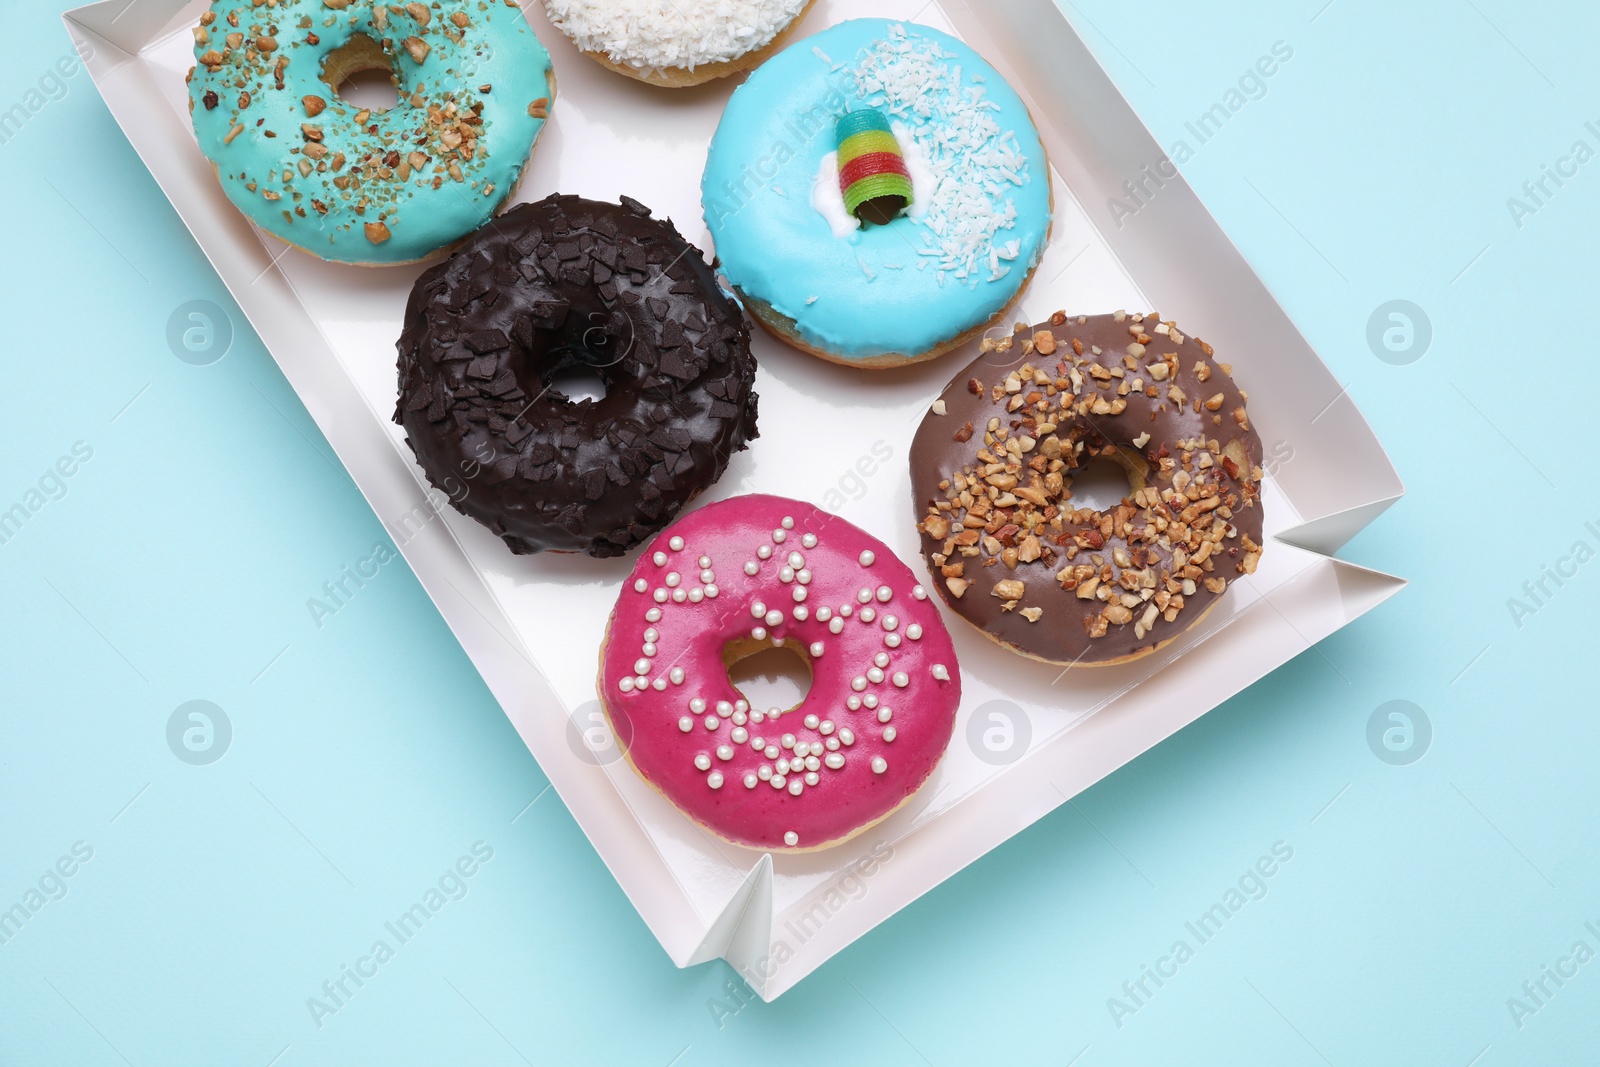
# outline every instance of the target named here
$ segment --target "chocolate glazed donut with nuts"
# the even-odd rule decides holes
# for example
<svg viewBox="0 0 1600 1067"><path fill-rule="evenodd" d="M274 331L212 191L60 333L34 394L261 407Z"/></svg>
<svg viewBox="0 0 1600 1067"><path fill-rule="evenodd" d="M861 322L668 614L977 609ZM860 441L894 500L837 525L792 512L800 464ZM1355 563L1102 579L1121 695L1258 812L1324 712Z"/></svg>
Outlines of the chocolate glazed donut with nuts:
<svg viewBox="0 0 1600 1067"><path fill-rule="evenodd" d="M475 234L459 252L421 276L411 294L398 347L400 394L395 417L432 485L448 493L457 509L489 527L517 554L553 551L617 557L663 528L690 500L722 476L732 455L757 436L756 366L740 309L719 288L709 266L669 221L652 219L648 208L625 196L621 206L566 195L514 209ZM604 398L573 401L552 384L564 371L587 368L605 384Z"/></svg>
<svg viewBox="0 0 1600 1067"><path fill-rule="evenodd" d="M1050 321L983 344L983 354L949 384L919 427L910 453L916 517L935 586L951 610L1009 649L1043 662L1089 666L1125 663L1157 651L1200 621L1237 577L1255 572L1262 551L1261 443L1246 414L1247 394L1233 383L1230 365L1214 360L1212 348L1153 313L1069 317L1060 311ZM1096 459L1114 461L1128 476L1129 494L1106 511L1074 505L1071 481Z"/></svg>

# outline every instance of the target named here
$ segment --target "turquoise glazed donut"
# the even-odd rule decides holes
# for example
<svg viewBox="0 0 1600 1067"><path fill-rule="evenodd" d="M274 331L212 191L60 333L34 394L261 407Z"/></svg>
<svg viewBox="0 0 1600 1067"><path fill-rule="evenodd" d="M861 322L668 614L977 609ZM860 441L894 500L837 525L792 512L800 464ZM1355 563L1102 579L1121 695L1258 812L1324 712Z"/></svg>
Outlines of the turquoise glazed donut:
<svg viewBox="0 0 1600 1067"><path fill-rule="evenodd" d="M329 261L383 266L419 260L480 228L511 195L546 121L555 92L550 58L514 3L462 0L385 4L362 0L215 0L194 31L196 64L188 78L192 121L201 150L213 162L226 195L253 223L285 241ZM345 78L369 70L389 70L400 95L396 106L386 111L358 108L335 95Z"/></svg>
<svg viewBox="0 0 1600 1067"><path fill-rule="evenodd" d="M721 268L753 314L780 338L824 359L875 370L936 357L1000 322L1026 285L1049 240L1052 210L1050 165L1026 106L1001 76L969 46L932 28L877 19L859 19L840 24L788 48L756 70L732 96L711 146L702 186L704 212ZM902 207L898 195L888 200L897 213L884 224L876 211L850 212L840 180L860 199L863 181L895 181L909 171L913 194Z"/></svg>

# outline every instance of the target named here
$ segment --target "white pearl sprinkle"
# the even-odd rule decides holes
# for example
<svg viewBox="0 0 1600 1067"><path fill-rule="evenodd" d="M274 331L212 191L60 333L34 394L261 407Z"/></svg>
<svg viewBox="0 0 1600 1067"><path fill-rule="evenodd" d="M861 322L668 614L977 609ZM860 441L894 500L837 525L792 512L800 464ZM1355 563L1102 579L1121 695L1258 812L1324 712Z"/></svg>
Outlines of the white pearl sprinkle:
<svg viewBox="0 0 1600 1067"><path fill-rule="evenodd" d="M669 558L664 552L656 551L653 555L652 560L657 567L665 566Z"/></svg>
<svg viewBox="0 0 1600 1067"><path fill-rule="evenodd" d="M777 761L776 770L779 774L783 774L787 775L791 770L792 766L790 761L786 758L781 758Z"/></svg>
<svg viewBox="0 0 1600 1067"><path fill-rule="evenodd" d="M763 641L767 639L768 633L764 627L758 626L751 629L751 638L757 641Z"/></svg>
<svg viewBox="0 0 1600 1067"><path fill-rule="evenodd" d="M850 618L854 612L854 606L847 603L842 605L838 612L839 615L845 618Z"/></svg>
<svg viewBox="0 0 1600 1067"><path fill-rule="evenodd" d="M671 598L675 603L683 603L687 598L687 592L681 588L677 588L672 591Z"/></svg>
<svg viewBox="0 0 1600 1067"><path fill-rule="evenodd" d="M853 745L855 740L855 736L852 730L847 727L840 729L838 736L840 741L847 747Z"/></svg>
<svg viewBox="0 0 1600 1067"><path fill-rule="evenodd" d="M761 600L755 600L751 606L751 614L753 618L760 619L766 614L766 606Z"/></svg>
<svg viewBox="0 0 1600 1067"><path fill-rule="evenodd" d="M725 717L731 716L734 709L732 704L726 701L718 701L715 707L715 711L718 716Z"/></svg>
<svg viewBox="0 0 1600 1067"><path fill-rule="evenodd" d="M831 633L836 635L842 632L844 625L843 619L838 616L834 616L828 623L828 628Z"/></svg>
<svg viewBox="0 0 1600 1067"><path fill-rule="evenodd" d="M866 604L872 601L873 595L871 590L864 588L858 591L856 598L859 604Z"/></svg>
<svg viewBox="0 0 1600 1067"><path fill-rule="evenodd" d="M894 633L890 633L885 636L884 641L885 646L892 649L898 648L902 642L900 636Z"/></svg>
<svg viewBox="0 0 1600 1067"><path fill-rule="evenodd" d="M680 718L678 725L681 731L687 733L692 731L694 723L694 719L689 716L684 716Z"/></svg>
<svg viewBox="0 0 1600 1067"><path fill-rule="evenodd" d="M707 707L707 703L703 698L695 697L690 700L689 705L690 710L697 715L704 713Z"/></svg>
<svg viewBox="0 0 1600 1067"><path fill-rule="evenodd" d="M754 576L758 574L759 570L759 564L754 561L747 561L744 565L743 569L745 574L749 576Z"/></svg>
<svg viewBox="0 0 1600 1067"><path fill-rule="evenodd" d="M749 714L750 722L757 725L761 724L765 718L765 713L758 709L752 709Z"/></svg>
<svg viewBox="0 0 1600 1067"><path fill-rule="evenodd" d="M745 712L749 710L749 705L747 701L743 699L739 699L734 702L734 712Z"/></svg>
<svg viewBox="0 0 1600 1067"><path fill-rule="evenodd" d="M781 543L786 540L787 534L783 529L773 530L771 537L772 541L776 543Z"/></svg>
<svg viewBox="0 0 1600 1067"><path fill-rule="evenodd" d="M874 708L878 705L878 699L876 695L869 693L862 700L863 705L869 709Z"/></svg>
<svg viewBox="0 0 1600 1067"><path fill-rule="evenodd" d="M719 594L719 587L715 584L710 584L705 587L704 592L705 597L709 599L715 599Z"/></svg>
<svg viewBox="0 0 1600 1067"><path fill-rule="evenodd" d="M881 774L887 770L887 762L882 756L872 758L871 767L874 773Z"/></svg>
<svg viewBox="0 0 1600 1067"><path fill-rule="evenodd" d="M707 715L702 722L707 731L714 731L720 728L721 721L716 715Z"/></svg>
<svg viewBox="0 0 1600 1067"><path fill-rule="evenodd" d="M809 617L809 609L803 605L798 605L793 608L792 613L794 619L798 622L805 622Z"/></svg>
<svg viewBox="0 0 1600 1067"><path fill-rule="evenodd" d="M836 750L840 747L840 741L838 737L828 737L824 743L829 751Z"/></svg>
<svg viewBox="0 0 1600 1067"><path fill-rule="evenodd" d="M913 597L919 601L926 600L928 595L925 588L919 584L914 586L912 593Z"/></svg>
<svg viewBox="0 0 1600 1067"><path fill-rule="evenodd" d="M699 770L704 771L709 770L711 765L710 757L704 753L699 753L694 758L694 764Z"/></svg>
<svg viewBox="0 0 1600 1067"><path fill-rule="evenodd" d="M825 648L823 642L817 641L810 645L808 651L812 658L819 658L824 654Z"/></svg>
<svg viewBox="0 0 1600 1067"><path fill-rule="evenodd" d="M939 681L948 681L950 676L947 668L942 664L934 664L931 670L932 676Z"/></svg>
<svg viewBox="0 0 1600 1067"><path fill-rule="evenodd" d="M705 595L704 590L696 588L688 591L688 600L692 603L700 603Z"/></svg>
<svg viewBox="0 0 1600 1067"><path fill-rule="evenodd" d="M771 779L770 783L774 789L782 789L787 780L786 776L782 774L774 774Z"/></svg>
<svg viewBox="0 0 1600 1067"><path fill-rule="evenodd" d="M737 727L732 730L730 737L732 741L737 744L742 744L746 742L748 738L748 731L741 727Z"/></svg>
<svg viewBox="0 0 1600 1067"><path fill-rule="evenodd" d="M876 666L872 666L867 673L867 677L872 683L877 684L883 681L885 676L883 670Z"/></svg>
<svg viewBox="0 0 1600 1067"><path fill-rule="evenodd" d="M806 549L814 548L817 543L817 538L815 534L807 533L802 538L802 544Z"/></svg>
<svg viewBox="0 0 1600 1067"><path fill-rule="evenodd" d="M794 519L790 516L785 516L781 521L780 525L786 530L794 528Z"/></svg>
<svg viewBox="0 0 1600 1067"><path fill-rule="evenodd" d="M641 658L635 661L634 670L635 674L645 674L650 670L651 664L649 658Z"/></svg>
<svg viewBox="0 0 1600 1067"><path fill-rule="evenodd" d="M832 720L825 719L819 724L818 731L824 735L828 735L832 733L834 729L834 724Z"/></svg>
<svg viewBox="0 0 1600 1067"><path fill-rule="evenodd" d="M796 574L796 580L802 585L809 585L813 578L813 575L809 568L802 567Z"/></svg>
<svg viewBox="0 0 1600 1067"><path fill-rule="evenodd" d="M892 683L898 688L905 688L909 683L909 676L904 672L895 672L891 679Z"/></svg>
<svg viewBox="0 0 1600 1067"><path fill-rule="evenodd" d="M710 788L715 789L720 789L724 783L724 776L719 772L712 772L707 778L707 783Z"/></svg>
<svg viewBox="0 0 1600 1067"><path fill-rule="evenodd" d="M667 688L667 680L664 678L656 678L652 684L652 688L658 692L663 691Z"/></svg>
<svg viewBox="0 0 1600 1067"><path fill-rule="evenodd" d="M784 840L785 844L792 847L798 844L799 840L798 834L793 831L787 831L784 836Z"/></svg>
<svg viewBox="0 0 1600 1067"><path fill-rule="evenodd" d="M752 789L756 787L759 781L758 776L754 773L749 773L744 776L744 784L747 789Z"/></svg>
<svg viewBox="0 0 1600 1067"><path fill-rule="evenodd" d="M914 641L920 640L923 634L923 629L919 624L913 623L906 628L905 633L908 638Z"/></svg>
<svg viewBox="0 0 1600 1067"><path fill-rule="evenodd" d="M845 763L845 759L843 755L835 752L827 755L824 760L825 765L831 769L837 770L843 767Z"/></svg>
<svg viewBox="0 0 1600 1067"><path fill-rule="evenodd" d="M879 651L874 657L874 661L875 665L881 668L889 666L890 658L887 653Z"/></svg>
<svg viewBox="0 0 1600 1067"><path fill-rule="evenodd" d="M748 721L748 715L743 711L737 709L731 719L735 726L741 727L746 725Z"/></svg>
<svg viewBox="0 0 1600 1067"><path fill-rule="evenodd" d="M649 587L648 583L645 579L641 578L634 583L634 590L639 593L643 593L647 591Z"/></svg>
<svg viewBox="0 0 1600 1067"><path fill-rule="evenodd" d="M709 569L702 569L700 576L701 584L708 584L714 582L715 578L715 572Z"/></svg>
<svg viewBox="0 0 1600 1067"><path fill-rule="evenodd" d="M628 693L632 691L634 687L634 679L631 677L625 677L619 680L618 687L622 693Z"/></svg>
<svg viewBox="0 0 1600 1067"><path fill-rule="evenodd" d="M862 700L860 696L853 694L847 697L846 704L851 711L859 710L862 705Z"/></svg>
<svg viewBox="0 0 1600 1067"><path fill-rule="evenodd" d="M804 558L798 551L793 551L788 555L787 560L789 567L797 571L805 566L805 562Z"/></svg>
<svg viewBox="0 0 1600 1067"><path fill-rule="evenodd" d="M642 637L646 643L653 643L659 640L659 631L653 627L646 629Z"/></svg>
<svg viewBox="0 0 1600 1067"><path fill-rule="evenodd" d="M668 598L668 591L663 588L657 588L652 595L656 603L660 604L665 603Z"/></svg>
<svg viewBox="0 0 1600 1067"><path fill-rule="evenodd" d="M647 611L646 616L647 621L654 622L659 622L662 617L662 611L658 608L652 607Z"/></svg>
<svg viewBox="0 0 1600 1067"><path fill-rule="evenodd" d="M859 692L866 688L867 680L864 676L856 676L850 683L852 689Z"/></svg>
<svg viewBox="0 0 1600 1067"><path fill-rule="evenodd" d="M675 552L683 550L685 544L684 539L680 536L673 536L669 541L669 547Z"/></svg>
<svg viewBox="0 0 1600 1067"><path fill-rule="evenodd" d="M686 676L683 667L673 667L669 672L669 679L673 685L683 685Z"/></svg>
<svg viewBox="0 0 1600 1067"><path fill-rule="evenodd" d="M808 771L817 771L821 765L821 761L820 761L815 754L806 757L805 766Z"/></svg>
<svg viewBox="0 0 1600 1067"><path fill-rule="evenodd" d="M731 760L734 754L734 749L729 745L720 745L716 751L717 758L724 761Z"/></svg>
<svg viewBox="0 0 1600 1067"><path fill-rule="evenodd" d="M876 617L876 613L874 609L870 607L863 607L859 614L860 621L864 623L871 623Z"/></svg>
<svg viewBox="0 0 1600 1067"><path fill-rule="evenodd" d="M797 778L790 781L788 785L788 790L792 796L800 796L803 792L805 785L803 780Z"/></svg>
<svg viewBox="0 0 1600 1067"><path fill-rule="evenodd" d="M896 727L888 726L882 732L882 739L886 742L893 742L897 735Z"/></svg>
<svg viewBox="0 0 1600 1067"><path fill-rule="evenodd" d="M681 576L676 571L668 573L665 577L665 585L669 588L675 588L679 586L681 582Z"/></svg>
<svg viewBox="0 0 1600 1067"><path fill-rule="evenodd" d="M779 611L775 609L768 611L763 619L768 627L777 626L783 622L783 614Z"/></svg>
<svg viewBox="0 0 1600 1067"><path fill-rule="evenodd" d="M816 614L817 621L826 623L832 618L833 614L832 609L825 605L818 608Z"/></svg>
<svg viewBox="0 0 1600 1067"><path fill-rule="evenodd" d="M878 710L877 718L880 723L887 723L891 721L893 712L887 705Z"/></svg>
<svg viewBox="0 0 1600 1067"><path fill-rule="evenodd" d="M750 742L751 748L758 752L763 752L766 747L766 743L763 737L754 737Z"/></svg>
<svg viewBox="0 0 1600 1067"><path fill-rule="evenodd" d="M807 786L816 786L820 780L820 775L813 771L809 771L804 776L804 781Z"/></svg>
<svg viewBox="0 0 1600 1067"><path fill-rule="evenodd" d="M775 745L769 743L763 750L764 757L768 759L778 759L781 750Z"/></svg>
<svg viewBox="0 0 1600 1067"><path fill-rule="evenodd" d="M787 584L794 581L795 577L795 569L789 566L785 566L780 569L778 575L780 582Z"/></svg>
<svg viewBox="0 0 1600 1067"><path fill-rule="evenodd" d="M764 561L769 559L772 555L772 550L770 546L766 545L760 545L757 551L758 558Z"/></svg>
<svg viewBox="0 0 1600 1067"><path fill-rule="evenodd" d="M792 597L795 602L802 602L806 600L808 595L807 589L802 585L797 585L792 591Z"/></svg>
<svg viewBox="0 0 1600 1067"><path fill-rule="evenodd" d="M703 555L698 558L697 563L698 566L703 569L709 569L712 565L711 560L709 556Z"/></svg>
<svg viewBox="0 0 1600 1067"><path fill-rule="evenodd" d="M870 550L864 550L859 557L859 562L862 567L869 567L873 565L875 561L875 554Z"/></svg>
<svg viewBox="0 0 1600 1067"><path fill-rule="evenodd" d="M641 675L635 677L634 680L635 688L639 690L644 690L650 683L650 679Z"/></svg>
<svg viewBox="0 0 1600 1067"><path fill-rule="evenodd" d="M796 743L796 739L793 734L787 733L781 737L780 742L783 748L788 749L792 749Z"/></svg>
<svg viewBox="0 0 1600 1067"><path fill-rule="evenodd" d="M818 728L820 721L819 717L814 714L807 714L803 721L805 726L809 729L814 729Z"/></svg>
<svg viewBox="0 0 1600 1067"><path fill-rule="evenodd" d="M894 631L899 626L899 621L897 617L891 614L887 614L882 617L880 624L885 631Z"/></svg>
<svg viewBox="0 0 1600 1067"><path fill-rule="evenodd" d="M880 586L876 592L876 598L881 603L887 603L892 599L893 595L892 589L887 586Z"/></svg>
<svg viewBox="0 0 1600 1067"><path fill-rule="evenodd" d="M773 770L771 766L763 764L758 770L757 774L761 781L769 781L773 776Z"/></svg>
<svg viewBox="0 0 1600 1067"><path fill-rule="evenodd" d="M654 643L648 642L642 646L643 654L647 657L654 657L657 653L657 647Z"/></svg>

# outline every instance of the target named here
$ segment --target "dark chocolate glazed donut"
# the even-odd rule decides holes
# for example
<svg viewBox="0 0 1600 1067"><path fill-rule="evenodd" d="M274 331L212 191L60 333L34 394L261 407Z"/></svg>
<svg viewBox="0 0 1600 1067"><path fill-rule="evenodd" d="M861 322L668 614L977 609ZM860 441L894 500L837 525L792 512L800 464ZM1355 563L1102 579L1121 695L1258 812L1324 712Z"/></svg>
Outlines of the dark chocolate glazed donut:
<svg viewBox="0 0 1600 1067"><path fill-rule="evenodd" d="M541 202L517 207L480 230L449 259L420 276L411 294L398 347L400 394L395 417L432 485L447 493L457 509L490 527L516 554L566 550L601 557L619 556L664 527L690 499L721 477L732 455L757 436L756 366L740 309L719 288L710 267L669 221L654 220L645 206L624 196L622 206L554 195ZM591 368L605 382L604 398L573 401L550 383L573 368Z"/></svg>
<svg viewBox="0 0 1600 1067"><path fill-rule="evenodd" d="M949 384L915 435L911 458L916 517L935 586L951 609L1001 644L1037 660L1086 666L1126 662L1157 650L1200 620L1237 576L1254 572L1262 550L1261 444L1246 415L1246 398L1208 346L1154 314L1069 317L1059 311L1050 321L984 344L984 353ZM1130 493L1105 512L1072 504L1072 478L1096 459L1113 460L1128 474Z"/></svg>

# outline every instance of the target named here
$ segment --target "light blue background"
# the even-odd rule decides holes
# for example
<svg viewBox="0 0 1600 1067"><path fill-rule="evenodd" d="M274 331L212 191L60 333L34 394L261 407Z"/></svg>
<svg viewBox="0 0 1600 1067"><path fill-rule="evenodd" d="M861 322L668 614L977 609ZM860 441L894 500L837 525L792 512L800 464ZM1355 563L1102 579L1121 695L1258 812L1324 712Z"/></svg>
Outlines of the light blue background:
<svg viewBox="0 0 1600 1067"><path fill-rule="evenodd" d="M1587 564L1519 627L1506 602L1581 539L1599 548L1600 507L1586 481L1594 449L1600 161L1590 163L1518 227L1505 203L1600 120L1594 5L1503 0L1323 0L1229 5L1083 0L1071 14L1165 145L1280 39L1295 54L1184 170L1374 424L1411 494L1346 549L1347 558L1415 580L1409 592L1285 667L987 857L853 946L777 1003L714 1018L730 969L674 970L562 806L403 563L393 563L318 630L304 602L386 536L81 73L0 150L5 262L0 507L10 506L80 439L94 455L0 553L0 908L11 905L80 840L94 855L0 952L0 1062L8 1064L719 1063L825 1055L889 1064L1042 1063L1504 1064L1595 1062L1600 962L1590 962L1519 1028L1506 1002L1600 923L1594 651L1600 564ZM478 840L494 853L454 900L319 1030L305 1004ZM1106 1003L1280 840L1294 858L1119 1029ZM0 108L11 106L69 46L53 3L8 2L0 52ZM201 368L176 360L164 340L168 315L192 298L225 306L240 328L225 359ZM167 717L191 698L221 704L235 730L227 756L208 768L180 763L165 743ZM1414 300L1432 318L1433 346L1418 363L1393 367L1368 350L1367 318L1390 299ZM1409 767L1381 763L1366 742L1368 716L1389 700L1412 700L1433 722L1431 749Z"/></svg>

